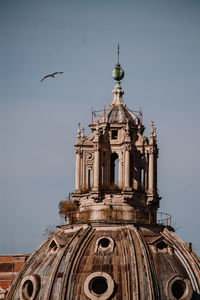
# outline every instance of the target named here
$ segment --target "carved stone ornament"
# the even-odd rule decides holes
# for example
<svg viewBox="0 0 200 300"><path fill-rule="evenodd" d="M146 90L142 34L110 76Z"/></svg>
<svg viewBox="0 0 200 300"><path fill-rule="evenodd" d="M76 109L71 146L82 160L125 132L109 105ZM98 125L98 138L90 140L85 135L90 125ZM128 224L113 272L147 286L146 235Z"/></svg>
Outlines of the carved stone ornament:
<svg viewBox="0 0 200 300"><path fill-rule="evenodd" d="M94 154L90 152L88 153L87 151L86 155L86 159L89 161L93 161L94 159Z"/></svg>
<svg viewBox="0 0 200 300"><path fill-rule="evenodd" d="M97 144L94 145L94 150L97 151L101 150L100 149L99 145Z"/></svg>
<svg viewBox="0 0 200 300"><path fill-rule="evenodd" d="M127 145L125 148L126 151L131 151L131 145Z"/></svg>
<svg viewBox="0 0 200 300"><path fill-rule="evenodd" d="M75 151L75 153L81 155L82 153L81 149L80 148L76 148Z"/></svg>

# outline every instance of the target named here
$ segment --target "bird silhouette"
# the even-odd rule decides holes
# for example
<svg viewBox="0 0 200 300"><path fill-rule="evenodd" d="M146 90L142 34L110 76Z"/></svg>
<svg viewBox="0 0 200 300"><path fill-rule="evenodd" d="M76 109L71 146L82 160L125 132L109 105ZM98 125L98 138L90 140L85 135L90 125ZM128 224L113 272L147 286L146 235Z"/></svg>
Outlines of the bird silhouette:
<svg viewBox="0 0 200 300"><path fill-rule="evenodd" d="M55 72L44 76L41 80L41 82L45 79L49 77L55 78L55 75L58 74L62 74L65 72Z"/></svg>

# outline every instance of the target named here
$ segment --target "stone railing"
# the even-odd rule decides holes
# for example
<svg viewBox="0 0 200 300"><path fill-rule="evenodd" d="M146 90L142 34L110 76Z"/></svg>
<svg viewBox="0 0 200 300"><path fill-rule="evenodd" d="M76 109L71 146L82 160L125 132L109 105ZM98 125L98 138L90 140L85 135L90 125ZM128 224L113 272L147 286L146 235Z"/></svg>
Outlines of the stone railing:
<svg viewBox="0 0 200 300"><path fill-rule="evenodd" d="M80 223L86 223L90 222L95 223L113 223L117 224L124 223L135 223L152 224L156 222L156 217L151 214L152 213L129 210L123 211L125 210L113 210L110 209L106 210L102 210L80 211L82 212L74 211L68 212L65 219L67 224Z"/></svg>

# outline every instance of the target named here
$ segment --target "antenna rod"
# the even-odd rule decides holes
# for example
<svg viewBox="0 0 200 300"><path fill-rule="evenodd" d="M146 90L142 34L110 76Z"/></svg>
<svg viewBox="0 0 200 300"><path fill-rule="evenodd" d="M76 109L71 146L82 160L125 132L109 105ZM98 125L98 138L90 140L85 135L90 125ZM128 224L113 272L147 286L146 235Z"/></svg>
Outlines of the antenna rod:
<svg viewBox="0 0 200 300"><path fill-rule="evenodd" d="M117 52L118 56L117 54L117 62L119 65L119 57L120 47L118 42L118 46L117 50L118 48Z"/></svg>

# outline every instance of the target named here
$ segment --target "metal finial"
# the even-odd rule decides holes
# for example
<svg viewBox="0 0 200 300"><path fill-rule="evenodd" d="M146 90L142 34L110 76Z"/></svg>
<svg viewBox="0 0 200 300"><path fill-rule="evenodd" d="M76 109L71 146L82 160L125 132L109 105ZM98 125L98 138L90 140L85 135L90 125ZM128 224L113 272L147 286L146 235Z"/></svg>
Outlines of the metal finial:
<svg viewBox="0 0 200 300"><path fill-rule="evenodd" d="M117 63L114 70L113 69L112 75L113 79L117 81L117 82L121 82L119 81L122 80L124 76L124 72L120 64L119 63L119 59L120 47L118 42L117 53Z"/></svg>
<svg viewBox="0 0 200 300"><path fill-rule="evenodd" d="M80 123L78 123L77 137L78 138L82 137L81 136Z"/></svg>
<svg viewBox="0 0 200 300"><path fill-rule="evenodd" d="M151 121L151 128L150 133L150 137L153 138L154 132L154 121Z"/></svg>
<svg viewBox="0 0 200 300"><path fill-rule="evenodd" d="M117 64L119 64L119 59L120 47L118 42L117 55Z"/></svg>
<svg viewBox="0 0 200 300"><path fill-rule="evenodd" d="M157 137L157 133L155 125L154 127L154 132L153 134L155 141Z"/></svg>
<svg viewBox="0 0 200 300"><path fill-rule="evenodd" d="M82 128L82 136L81 136L83 140L85 137L84 129L85 129L83 125Z"/></svg>

